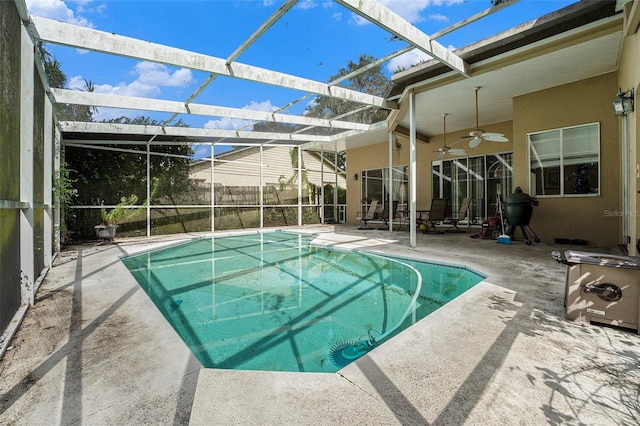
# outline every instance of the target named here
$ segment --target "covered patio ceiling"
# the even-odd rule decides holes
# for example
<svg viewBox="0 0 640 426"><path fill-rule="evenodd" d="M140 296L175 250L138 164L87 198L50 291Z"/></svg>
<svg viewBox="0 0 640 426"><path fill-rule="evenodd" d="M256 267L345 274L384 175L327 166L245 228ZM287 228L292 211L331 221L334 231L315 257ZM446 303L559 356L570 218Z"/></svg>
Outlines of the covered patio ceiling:
<svg viewBox="0 0 640 426"><path fill-rule="evenodd" d="M415 92L416 118L416 132L424 138L442 133L442 114L447 113L447 133L475 128L475 97L474 89L479 87L479 126L513 120L512 99L518 96L617 71L623 35L622 16L617 13L616 1L583 1L556 12L519 26L456 51L458 55L471 65L471 78L458 78L432 61L393 76L393 87L387 100L400 100L411 91ZM400 113L395 120L391 119L390 128L409 129L409 115ZM612 92L611 101L616 96Z"/></svg>
<svg viewBox="0 0 640 426"><path fill-rule="evenodd" d="M360 2L356 0L335 0L339 5L371 22L394 38L404 41L407 46L373 62L378 66L414 48L429 54L433 60L394 75L387 96L376 96L341 87L340 83L364 69L338 80L327 83L242 63L237 59L293 8L298 0L287 0L226 58L220 58L30 15L24 0L16 0L27 30L34 40L76 48L196 70L208 76L187 100L178 101L111 95L74 90L46 88L54 103L165 112L171 115L162 126L149 126L84 122L59 122L63 139L81 143L118 143L161 144L175 141L229 145L242 143L300 145L307 149L341 150L383 140L388 131L406 132L409 127L408 119L399 106L403 97L413 90L417 93L416 102L418 140L427 141L429 136L441 133L441 115L445 112L449 113L448 130L452 132L475 127L473 88L480 85L480 125L511 120L512 97L616 70L622 35L619 19L615 14L621 2L614 1L584 0L555 13L455 51L448 50L434 39L515 4L518 0L491 2L491 7L430 37L378 2ZM230 78L289 89L300 96L274 113L197 103L198 96L219 78ZM186 115L239 118L253 122L287 123L297 125L299 130L289 133L253 131L250 127L234 130L171 126L177 118ZM318 118L288 113L286 108L319 95L354 102L358 105L355 110L330 118ZM390 111L390 119L371 123L351 119L354 112L383 110ZM427 85L417 82L427 79Z"/></svg>

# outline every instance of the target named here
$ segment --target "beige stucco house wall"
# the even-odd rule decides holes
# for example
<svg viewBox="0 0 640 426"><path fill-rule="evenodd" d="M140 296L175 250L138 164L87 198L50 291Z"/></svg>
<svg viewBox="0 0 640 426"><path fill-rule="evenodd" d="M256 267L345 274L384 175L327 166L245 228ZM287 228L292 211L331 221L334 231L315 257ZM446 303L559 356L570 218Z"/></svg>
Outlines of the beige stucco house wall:
<svg viewBox="0 0 640 426"><path fill-rule="evenodd" d="M530 194L527 172L528 168L527 133L598 122L600 126L600 194L596 196L592 195L574 195L562 197L538 197L539 206L534 209L531 226L544 242L553 242L555 238L585 239L590 243L606 245L618 244L620 240L620 218L616 213L621 209L621 178L618 119L613 113L612 102L617 92L617 82L615 72L605 75L513 98L514 172L514 184Z"/></svg>
<svg viewBox="0 0 640 426"><path fill-rule="evenodd" d="M514 185L529 193L527 133L598 122L600 129L600 193L596 195L574 195L566 197L538 197L539 205L534 210L531 225L543 242L554 243L554 238L585 239L593 246L622 244L622 217L627 214L630 219L628 252L631 256L640 254L637 248L640 238L640 122L638 118L640 83L640 5L637 1L624 4L624 32L617 71L564 85L513 97L513 121L489 125L481 122L482 128L489 132L504 133L510 140L509 144L482 143L477 151L462 145L468 156L513 151ZM429 143L418 143L416 148L417 168L416 175L417 209L428 209L432 196L431 162L436 158L435 150L442 145L442 132L434 131ZM626 116L629 144L629 211L623 211L623 189L621 141L624 119L613 114L612 102L620 88L624 91L635 89L635 111ZM386 139L368 146L347 150L348 166L347 177L366 169L388 167L388 143ZM360 183L349 180L347 193L349 222L357 223L356 214L361 206ZM400 138L403 148L394 152L393 165L409 165L408 141ZM467 130L447 134L447 145L453 145ZM418 87L420 83L413 81L413 86Z"/></svg>
<svg viewBox="0 0 640 426"><path fill-rule="evenodd" d="M511 141L507 143L482 142L478 148L470 149L464 141L459 145L460 137L467 134L470 129L447 134L447 145L462 148L471 156L512 151L514 166L514 187L520 186L525 192L529 192L528 171L527 133L596 122L600 123L601 141L601 171L600 194L596 196L577 196L539 199L539 206L534 208L531 226L543 242L553 243L555 238L586 239L590 244L603 245L617 244L620 239L620 218L613 213L605 213L619 211L621 203L618 117L614 116L611 103L617 91L617 76L615 72L605 75L517 97L513 101L513 121L481 126L488 132L503 133ZM416 148L417 168L417 198L416 203L417 209L429 209L432 197L432 181L431 164L437 157L437 150L443 143L443 135L431 137L429 143L418 143ZM348 165L347 175L359 174L365 169L388 167L388 142L384 140L376 144L347 151ZM349 223L358 223L356 215L360 208L360 182L350 182L347 191L348 217ZM393 150L393 165L407 165L409 161L408 139L400 139L403 148ZM522 238L518 230L516 237Z"/></svg>

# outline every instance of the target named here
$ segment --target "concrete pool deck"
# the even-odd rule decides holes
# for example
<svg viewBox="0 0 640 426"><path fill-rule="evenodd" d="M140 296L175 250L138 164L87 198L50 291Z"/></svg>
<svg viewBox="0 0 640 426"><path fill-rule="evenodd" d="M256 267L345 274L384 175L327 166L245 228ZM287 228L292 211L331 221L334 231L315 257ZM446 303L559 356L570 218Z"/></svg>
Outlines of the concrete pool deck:
<svg viewBox="0 0 640 426"><path fill-rule="evenodd" d="M119 239L112 245L85 244L70 247L57 258L37 294L35 306L31 307L0 364L0 423L23 425L73 424L312 425L354 424L358 425L555 424L636 424L640 422L640 337L634 331L597 325L585 326L565 321L563 303L565 266L552 261L549 252L577 247L536 244L527 247L521 240L508 245L470 238L468 234L418 235L417 249L408 249L408 232L362 231L348 225L307 227L290 229L318 233L317 244L350 249L366 249L409 257L464 264L487 275L487 279L399 335L337 373L289 373L203 369L118 258L197 236L193 234ZM614 252L609 248L579 247L582 251Z"/></svg>

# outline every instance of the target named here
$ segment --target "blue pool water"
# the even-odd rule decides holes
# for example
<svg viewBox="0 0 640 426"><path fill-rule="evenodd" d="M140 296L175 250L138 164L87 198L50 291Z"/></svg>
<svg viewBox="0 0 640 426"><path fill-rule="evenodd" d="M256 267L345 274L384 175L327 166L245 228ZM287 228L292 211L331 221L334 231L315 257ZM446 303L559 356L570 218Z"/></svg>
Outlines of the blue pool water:
<svg viewBox="0 0 640 426"><path fill-rule="evenodd" d="M481 281L484 277L463 268L312 246L314 236L282 232L272 232L199 239L183 244L121 259L145 291L204 366L212 368L315 372L333 372L392 337Z"/></svg>

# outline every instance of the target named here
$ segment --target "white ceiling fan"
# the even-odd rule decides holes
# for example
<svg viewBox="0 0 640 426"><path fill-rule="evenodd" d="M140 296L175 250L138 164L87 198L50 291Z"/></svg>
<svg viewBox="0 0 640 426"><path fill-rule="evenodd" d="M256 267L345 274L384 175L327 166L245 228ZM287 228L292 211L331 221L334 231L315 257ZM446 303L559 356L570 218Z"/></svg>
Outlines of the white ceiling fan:
<svg viewBox="0 0 640 426"><path fill-rule="evenodd" d="M476 125L475 130L472 130L469 134L469 136L463 136L462 139L470 139L469 144L469 148L475 148L481 143L482 139L492 142L508 142L508 138L505 137L504 134L498 133L488 133L483 130L479 128L478 98L478 92L481 87L474 87L475 95L475 109Z"/></svg>
<svg viewBox="0 0 640 426"><path fill-rule="evenodd" d="M443 113L443 146L434 151L438 153L437 159L441 159L445 158L447 154L458 156L463 156L467 153L462 149L458 149L452 148L446 144L446 119L447 113Z"/></svg>

